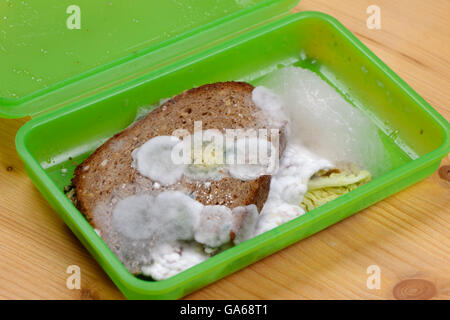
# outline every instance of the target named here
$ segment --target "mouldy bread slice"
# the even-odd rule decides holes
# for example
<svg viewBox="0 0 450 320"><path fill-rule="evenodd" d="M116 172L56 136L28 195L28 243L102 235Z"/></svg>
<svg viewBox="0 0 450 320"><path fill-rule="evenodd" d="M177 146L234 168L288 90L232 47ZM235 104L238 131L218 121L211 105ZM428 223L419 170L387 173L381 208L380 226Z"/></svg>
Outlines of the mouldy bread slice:
<svg viewBox="0 0 450 320"><path fill-rule="evenodd" d="M271 128L269 116L255 106L251 99L253 87L249 84L241 82L224 82L206 85L186 91L168 101L122 132L112 137L76 168L73 182L77 207L95 227L99 210L94 210L99 204L103 204L101 215L110 215L114 206L117 201L133 194L137 194L167 190L178 190L186 192L204 205L224 205L230 208L255 204L260 211L266 200L270 184L270 176L263 176L251 181L242 181L231 177L227 177L207 183L191 181L184 178L176 184L166 187L154 186L154 182L138 173L132 166L131 152L153 137L172 134L176 129L185 129L193 134L194 121L202 121L203 130L218 129L224 133L224 129ZM280 131L280 150L284 145L284 133Z"/></svg>

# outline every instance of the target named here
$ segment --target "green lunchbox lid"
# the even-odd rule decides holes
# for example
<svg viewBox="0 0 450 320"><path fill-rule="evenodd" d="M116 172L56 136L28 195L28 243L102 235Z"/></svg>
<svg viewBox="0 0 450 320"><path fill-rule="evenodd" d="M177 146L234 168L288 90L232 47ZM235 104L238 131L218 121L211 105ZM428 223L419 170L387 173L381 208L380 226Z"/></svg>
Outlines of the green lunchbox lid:
<svg viewBox="0 0 450 320"><path fill-rule="evenodd" d="M287 13L299 1L295 0L168 0L160 1L138 0L129 1L109 0L79 0L75 1L57 0L47 0L19 1L7 0L0 3L0 117L13 118L38 115L127 81L204 47L216 43L233 34ZM79 7L80 28L69 29L75 26Z"/></svg>

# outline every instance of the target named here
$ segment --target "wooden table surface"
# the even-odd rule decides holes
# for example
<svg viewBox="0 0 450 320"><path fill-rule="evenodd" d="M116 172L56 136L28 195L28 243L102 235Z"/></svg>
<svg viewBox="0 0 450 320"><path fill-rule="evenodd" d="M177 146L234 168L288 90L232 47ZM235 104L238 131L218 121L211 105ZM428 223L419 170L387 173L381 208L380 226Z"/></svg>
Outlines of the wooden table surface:
<svg viewBox="0 0 450 320"><path fill-rule="evenodd" d="M450 167L446 167L425 180L323 231L188 296L188 299L389 299L411 296L450 299L450 183L444 179ZM11 120L0 119L0 299L120 299L124 297L33 185L17 155L14 144L15 133L28 119ZM295 10L315 10L329 13L338 19L406 81L448 120L450 115L450 0L425 1L421 0L302 0ZM366 26L366 7L376 3L381 9L382 30L369 30ZM81 290L66 289L66 267L77 264L81 269ZM381 289L367 289L367 267L377 265L381 271ZM450 159L447 155L441 166L450 165Z"/></svg>

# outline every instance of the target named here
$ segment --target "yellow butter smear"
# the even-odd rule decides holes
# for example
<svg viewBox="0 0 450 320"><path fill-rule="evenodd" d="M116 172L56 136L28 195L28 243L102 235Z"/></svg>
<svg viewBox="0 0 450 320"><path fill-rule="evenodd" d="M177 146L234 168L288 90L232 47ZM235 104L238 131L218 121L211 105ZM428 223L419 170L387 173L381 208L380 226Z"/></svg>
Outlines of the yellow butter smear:
<svg viewBox="0 0 450 320"><path fill-rule="evenodd" d="M364 170L360 170L355 166L349 166L351 167L340 169L335 169L327 171L321 171L315 174L308 183L308 190L303 199L301 206L306 212L310 211L345 194L370 181L371 179L371 175L369 171Z"/></svg>

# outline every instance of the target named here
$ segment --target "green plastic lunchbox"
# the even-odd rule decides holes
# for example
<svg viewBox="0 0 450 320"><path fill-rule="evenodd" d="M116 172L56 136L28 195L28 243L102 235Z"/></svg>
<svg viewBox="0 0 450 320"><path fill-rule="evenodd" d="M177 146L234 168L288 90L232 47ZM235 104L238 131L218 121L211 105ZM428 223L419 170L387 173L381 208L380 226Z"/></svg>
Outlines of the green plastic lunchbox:
<svg viewBox="0 0 450 320"><path fill-rule="evenodd" d="M342 25L332 17L318 12L291 13L295 0L177 0L155 1L80 0L74 1L49 0L5 1L0 6L0 54L1 81L0 86L0 117L32 117L19 131L16 137L17 150L31 179L126 297L136 299L156 299L179 298L321 230L420 180L433 173L450 150L449 123ZM191 88L216 81L241 80L256 83L265 74L289 64L309 68L316 72L356 107L364 110L379 127L386 150L391 159L392 169L365 185L294 220L221 253L169 279L155 282L141 279L130 274L65 195L62 188L69 184L75 166L107 139L133 122L139 109Z"/></svg>

